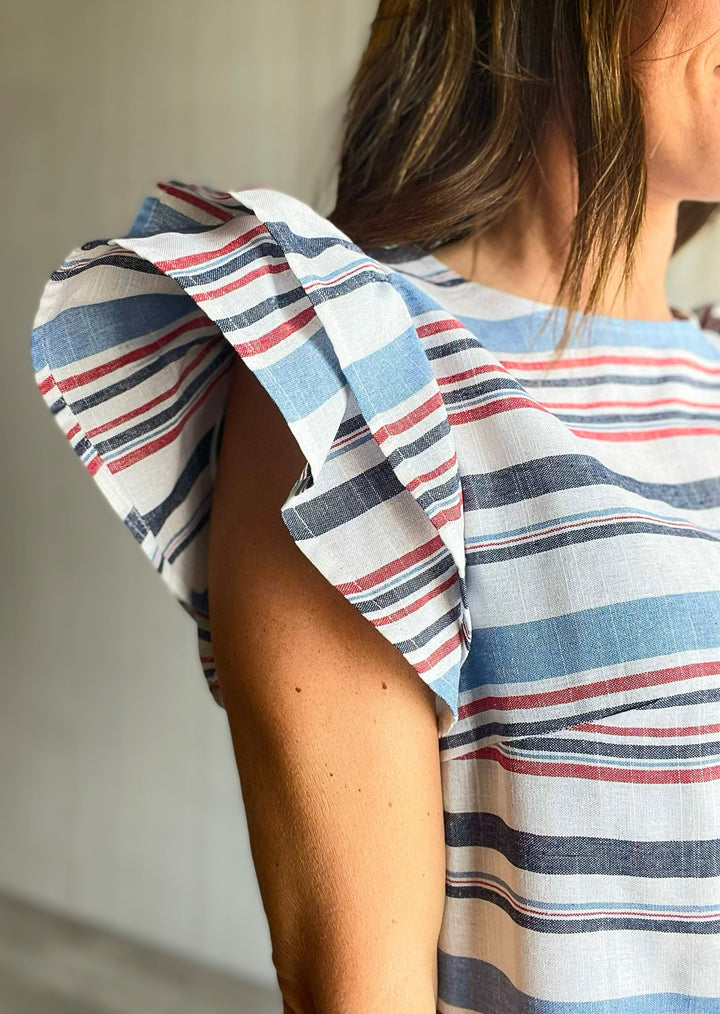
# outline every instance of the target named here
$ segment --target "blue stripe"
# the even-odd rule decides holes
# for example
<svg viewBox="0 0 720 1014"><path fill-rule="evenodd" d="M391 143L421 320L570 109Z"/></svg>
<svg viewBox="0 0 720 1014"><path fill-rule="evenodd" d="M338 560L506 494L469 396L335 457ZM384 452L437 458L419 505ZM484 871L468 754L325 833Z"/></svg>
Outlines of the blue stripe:
<svg viewBox="0 0 720 1014"><path fill-rule="evenodd" d="M63 263L60 268L52 273L51 280L57 282L78 279L87 271L100 266L106 267L110 266L145 274L162 275L161 271L153 264L140 258L136 255L118 247L111 247L109 252L102 255L96 255L91 259L82 259L72 256ZM107 244L99 240L94 246ZM73 251L74 255L78 251Z"/></svg>
<svg viewBox="0 0 720 1014"><path fill-rule="evenodd" d="M655 993L592 1001L564 1001L540 999L520 991L500 969L481 959L449 954L438 947L438 997L443 1003L455 1006L469 1013L490 1014L720 1014L720 997L711 998L678 993ZM611 961L610 952L600 951L598 960ZM567 969L567 975L574 975L578 969ZM692 970L688 968L688 977L692 978Z"/></svg>
<svg viewBox="0 0 720 1014"><path fill-rule="evenodd" d="M670 654L677 666L679 653L720 648L720 590L661 595L574 611L568 614L498 627L474 626L470 653L463 669L460 693L582 673L584 682L594 682L596 669ZM647 687L647 694L662 696L664 685Z"/></svg>
<svg viewBox="0 0 720 1014"><path fill-rule="evenodd" d="M94 304L88 304L63 310L49 322L32 329L32 351L33 363L38 370L45 362L51 370L73 365L82 370L82 360L159 330L165 329L182 317L199 314L197 306L191 298L182 292L177 294L159 293L141 294Z"/></svg>
<svg viewBox="0 0 720 1014"><path fill-rule="evenodd" d="M562 754L565 760L584 760L590 757L600 763L603 758L623 760L627 758L651 767L653 761L658 761L658 766L667 767L667 761L671 759L674 767L681 759L694 760L707 758L716 764L720 756L720 739L709 741L682 742L683 737L680 733L674 737L665 737L666 742L660 744L647 742L633 738L621 743L614 742L600 738L590 740L579 735L575 738L526 737L522 741L522 748L514 744L509 751L511 756L527 756L535 760L545 759L557 762L556 754ZM622 736L623 730L618 726L617 735Z"/></svg>
<svg viewBox="0 0 720 1014"><path fill-rule="evenodd" d="M188 233L201 233L217 227L218 223L214 223L210 225L201 225L195 220L164 203L154 196L150 195L144 199L129 231L123 235L127 237L145 236L167 231L176 231Z"/></svg>
<svg viewBox="0 0 720 1014"><path fill-rule="evenodd" d="M490 812L445 812L445 842L451 849L486 848L495 850L516 868L545 875L582 876L595 875L658 878L720 878L720 839L686 840L636 840L582 835L566 836L533 833L512 828L498 815Z"/></svg>
<svg viewBox="0 0 720 1014"><path fill-rule="evenodd" d="M558 454L532 459L490 472L477 473L468 471L462 477L465 506L467 510L484 510L524 501L550 493L598 485L616 487L648 500L661 501L675 508L687 510L706 510L720 506L720 476L675 483L648 482L613 470L592 455L578 454ZM618 509L627 510L631 505L619 502Z"/></svg>

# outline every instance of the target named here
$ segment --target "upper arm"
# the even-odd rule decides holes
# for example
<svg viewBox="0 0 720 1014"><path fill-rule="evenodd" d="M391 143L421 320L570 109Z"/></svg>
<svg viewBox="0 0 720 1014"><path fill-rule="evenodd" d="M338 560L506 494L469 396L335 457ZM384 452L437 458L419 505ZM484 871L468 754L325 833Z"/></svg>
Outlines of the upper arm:
<svg viewBox="0 0 720 1014"><path fill-rule="evenodd" d="M300 989L311 986L318 1009L352 1010L390 1004L395 1012L434 1010L436 948L444 902L445 850L435 695L401 653L306 559L286 529L279 510L306 462L278 407L238 356L228 403L212 503L209 543L209 605L215 660L228 715L247 817L254 864L271 934L278 977Z"/></svg>

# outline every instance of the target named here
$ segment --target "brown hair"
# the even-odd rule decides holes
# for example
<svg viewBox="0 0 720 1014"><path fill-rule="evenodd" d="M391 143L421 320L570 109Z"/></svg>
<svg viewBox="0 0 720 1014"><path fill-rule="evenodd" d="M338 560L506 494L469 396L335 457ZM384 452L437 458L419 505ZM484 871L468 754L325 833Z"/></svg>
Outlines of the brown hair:
<svg viewBox="0 0 720 1014"><path fill-rule="evenodd" d="M558 115L576 152L578 203L566 265L555 300L556 309L564 302L569 312L555 356L566 349L572 328L571 310L592 314L605 290L616 257L623 257L623 283L630 281L647 199L644 126L640 90L628 60L633 0L412 0L380 0L366 49L351 86L343 124L336 203L328 218L364 249L416 242L426 251L494 228L522 194L533 193L539 128L551 113ZM675 252L703 226L720 204L684 201L680 203ZM598 269L586 303L580 307L585 266L590 256L596 257Z"/></svg>

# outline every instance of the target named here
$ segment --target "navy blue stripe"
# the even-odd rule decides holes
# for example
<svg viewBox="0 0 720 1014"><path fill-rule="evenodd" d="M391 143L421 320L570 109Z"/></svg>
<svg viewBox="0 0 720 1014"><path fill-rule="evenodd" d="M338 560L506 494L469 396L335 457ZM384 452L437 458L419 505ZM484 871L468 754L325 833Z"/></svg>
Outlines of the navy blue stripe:
<svg viewBox="0 0 720 1014"><path fill-rule="evenodd" d="M86 270L100 266L114 266L146 274L162 274L164 273L151 262L129 251L119 252L121 248L113 247L114 252L65 268L60 268L53 272L50 277L52 281L64 281L82 274Z"/></svg>
<svg viewBox="0 0 720 1014"><path fill-rule="evenodd" d="M171 491L167 497L163 500L152 510L143 515L143 519L150 531L157 535L163 527L171 513L179 507L188 497L193 486L198 482L204 480L204 471L208 467L210 458L210 450L214 436L214 425L200 438L178 473ZM171 563L179 553L176 549L168 559Z"/></svg>
<svg viewBox="0 0 720 1014"><path fill-rule="evenodd" d="M330 248L342 247L355 252L360 256L368 256L362 249L340 232L319 237L310 237L297 235L284 221L266 221L265 225L283 250L283 257L289 252L299 253L306 257L315 257L320 255Z"/></svg>
<svg viewBox="0 0 720 1014"><path fill-rule="evenodd" d="M536 377L522 377L522 385L528 388L536 387L561 388L588 388L599 385L613 384L624 385L634 385L646 387L654 387L671 383L690 388L710 390L717 392L720 386L717 380L710 379L706 381L694 374L690 376L686 373L655 373L651 376L631 373L625 374L612 374L606 373L594 376L580 376L564 379L556 378L544 382Z"/></svg>
<svg viewBox="0 0 720 1014"><path fill-rule="evenodd" d="M675 508L690 510L706 510L720 505L720 476L682 482L665 483L642 481L630 475L617 472L590 455L578 454L556 454L524 461L488 473L467 473L462 475L463 497L466 510L485 510L523 501L551 493L597 485L617 487L649 500L661 501Z"/></svg>
<svg viewBox="0 0 720 1014"><path fill-rule="evenodd" d="M166 559L168 564L174 563L179 556L191 545L194 540L210 521L210 508L208 508L201 516L193 527L189 529L177 546L170 553L166 554Z"/></svg>
<svg viewBox="0 0 720 1014"><path fill-rule="evenodd" d="M477 958L450 954L438 947L438 999L445 1004L457 1007L468 1014L720 1014L720 998L702 997L679 993L658 993L620 997L595 1001L569 1001L545 1000L520 991L502 971L490 963ZM602 974L602 962L615 963L613 952L599 946L597 973ZM692 968L688 968L687 981L692 982ZM572 975L575 970L568 969L567 974Z"/></svg>
<svg viewBox="0 0 720 1014"><path fill-rule="evenodd" d="M123 520L125 524L130 530L134 537L138 542L142 542L147 534L148 530L144 520L135 507L133 506Z"/></svg>
<svg viewBox="0 0 720 1014"><path fill-rule="evenodd" d="M123 372L120 379L94 391L85 397L79 398L71 403L72 410L78 415L132 389L141 384L179 359L183 359L196 346L207 346L214 341L220 354L213 361L218 364L235 357L234 351L219 333L211 334L204 334L180 344L174 345L161 352L154 354L151 359L139 365L131 372Z"/></svg>
<svg viewBox="0 0 720 1014"><path fill-rule="evenodd" d="M559 411L555 413L562 422L568 424L591 425L596 432L601 432L608 428L608 424L620 422L627 423L630 429L636 428L635 424L646 422L654 422L659 423L663 421L672 422L698 421L717 422L720 418L720 412L717 406L708 405L707 411L692 412L678 408L663 411L628 413L621 413L597 415L591 411L582 412L575 414Z"/></svg>
<svg viewBox="0 0 720 1014"><path fill-rule="evenodd" d="M445 841L449 848L484 847L494 849L516 868L549 875L591 875L663 878L711 878L720 876L720 839L698 840L629 840L591 836L553 836L520 831L510 827L498 815L487 812L466 812L454 813L445 811Z"/></svg>
<svg viewBox="0 0 720 1014"><path fill-rule="evenodd" d="M177 417L183 417L185 407L209 381L226 367L226 361L232 358L233 350L227 346L221 346L219 354L199 373L195 375L178 396L162 410L150 417L146 418L122 431L96 443L97 452L103 456L118 448L122 448L154 432Z"/></svg>
<svg viewBox="0 0 720 1014"><path fill-rule="evenodd" d="M666 760L700 758L710 758L714 761L720 760L720 739L708 741L683 742L684 738L681 733L674 737L667 737L665 742L652 744L639 740L635 737L629 738L622 743L611 742L600 737L590 740L580 735L576 738L534 737L524 738L518 745L523 752L536 752L544 754L583 754L597 758L627 758L639 761ZM623 734L622 728L618 728L618 736Z"/></svg>

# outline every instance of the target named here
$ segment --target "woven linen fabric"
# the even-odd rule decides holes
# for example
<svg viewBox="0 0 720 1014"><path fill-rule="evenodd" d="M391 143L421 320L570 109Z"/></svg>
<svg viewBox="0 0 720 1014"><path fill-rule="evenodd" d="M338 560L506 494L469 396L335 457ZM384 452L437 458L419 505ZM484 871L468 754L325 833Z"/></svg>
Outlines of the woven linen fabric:
<svg viewBox="0 0 720 1014"><path fill-rule="evenodd" d="M549 307L468 281L413 243L365 250L296 197L261 188L230 191L165 180L145 200L127 235L90 241L73 250L46 283L32 328L32 361L39 390L81 461L197 627L200 660L213 698L222 706L208 622L206 534L233 356L241 355L279 406L307 462L282 506L282 519L301 551L400 651L435 692L446 834L446 903L438 947L438 1010L443 1014L720 1014L720 335L715 303L674 321L655 322L593 316L589 332L550 370L550 354L565 312L547 329Z"/></svg>

